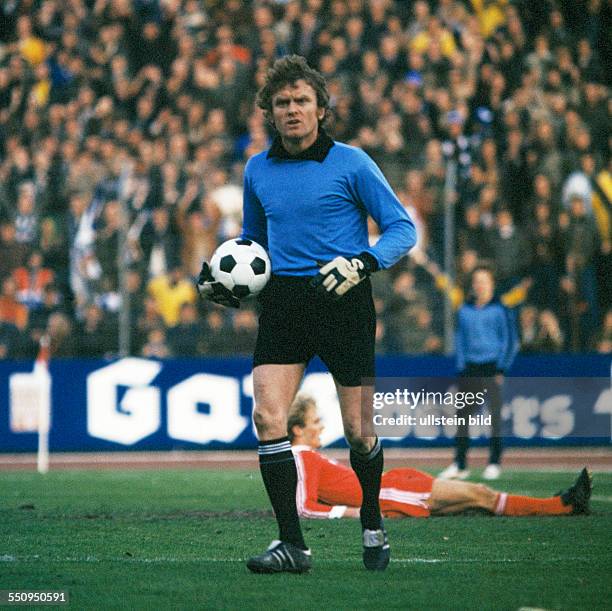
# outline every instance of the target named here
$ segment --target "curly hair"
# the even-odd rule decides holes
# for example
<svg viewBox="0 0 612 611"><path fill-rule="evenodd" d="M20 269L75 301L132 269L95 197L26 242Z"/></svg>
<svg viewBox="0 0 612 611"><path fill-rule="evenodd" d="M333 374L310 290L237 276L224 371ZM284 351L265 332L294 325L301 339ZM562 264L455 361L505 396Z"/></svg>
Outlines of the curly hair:
<svg viewBox="0 0 612 611"><path fill-rule="evenodd" d="M304 427L307 410L312 407L316 407L316 402L311 396L301 393L298 394L290 408L288 418L287 427L287 431L290 441L293 441L295 435L292 430L294 426Z"/></svg>
<svg viewBox="0 0 612 611"><path fill-rule="evenodd" d="M325 109L325 114L318 124L323 125L329 117L330 98L325 79L321 73L309 66L305 58L298 55L289 55L276 60L267 73L265 82L257 94L256 103L266 114L269 120L272 115L272 97L287 84L291 85L302 79L316 91L317 107Z"/></svg>

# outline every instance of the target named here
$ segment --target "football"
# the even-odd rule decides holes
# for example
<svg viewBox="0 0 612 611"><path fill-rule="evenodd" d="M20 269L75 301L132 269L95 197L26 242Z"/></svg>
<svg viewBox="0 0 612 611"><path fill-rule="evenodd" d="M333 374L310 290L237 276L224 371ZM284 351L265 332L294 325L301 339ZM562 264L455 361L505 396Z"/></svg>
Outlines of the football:
<svg viewBox="0 0 612 611"><path fill-rule="evenodd" d="M265 286L269 279L271 272L271 266L269 258L263 247L252 240L237 238L226 241L219 246L212 257L210 265L213 278L231 291L237 298L241 299L258 294Z"/></svg>

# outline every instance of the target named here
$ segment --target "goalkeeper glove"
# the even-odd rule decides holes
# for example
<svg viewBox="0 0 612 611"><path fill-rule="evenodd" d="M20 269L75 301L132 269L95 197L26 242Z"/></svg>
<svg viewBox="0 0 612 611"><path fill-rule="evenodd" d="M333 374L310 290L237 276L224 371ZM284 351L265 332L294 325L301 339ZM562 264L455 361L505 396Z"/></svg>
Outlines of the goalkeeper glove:
<svg viewBox="0 0 612 611"><path fill-rule="evenodd" d="M197 289L201 297L202 297L220 305L238 308L240 307L239 299L233 295L231 291L222 284L213 278L210 267L208 263L204 262L197 281Z"/></svg>
<svg viewBox="0 0 612 611"><path fill-rule="evenodd" d="M378 266L377 260L370 253L364 252L359 255L354 257L349 260L340 256L325 264L320 268L319 272L310 282L310 286L315 289L317 294L334 299L339 299L344 295L352 288L358 284L376 270Z"/></svg>

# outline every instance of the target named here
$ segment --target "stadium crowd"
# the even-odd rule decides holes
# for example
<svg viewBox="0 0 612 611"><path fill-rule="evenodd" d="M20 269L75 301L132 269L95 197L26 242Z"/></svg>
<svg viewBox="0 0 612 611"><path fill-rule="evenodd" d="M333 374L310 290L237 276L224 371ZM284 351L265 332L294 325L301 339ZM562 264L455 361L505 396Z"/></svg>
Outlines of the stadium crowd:
<svg viewBox="0 0 612 611"><path fill-rule="evenodd" d="M443 297L448 295L455 309L466 299L469 273L483 259L493 263L504 302L517 310L523 352L612 351L612 186L610 159L610 3L602 0L415 0L5 0L0 8L0 358L33 356L40 334L50 333L54 356L102 357L117 354L122 290L130 296L131 353L154 357L251 353L256 331L255 301L233 312L197 300L193 280L219 243L237 234L241 224L242 173L248 157L268 147L273 136L254 100L269 65L282 54L299 53L326 76L332 96L333 116L326 129L335 139L363 147L377 162L418 225L420 237L415 254L374 278L378 314L377 346L380 353L434 353L443 351ZM450 200L456 221L456 273L453 283L443 271L445 182L451 158L458 169Z"/></svg>

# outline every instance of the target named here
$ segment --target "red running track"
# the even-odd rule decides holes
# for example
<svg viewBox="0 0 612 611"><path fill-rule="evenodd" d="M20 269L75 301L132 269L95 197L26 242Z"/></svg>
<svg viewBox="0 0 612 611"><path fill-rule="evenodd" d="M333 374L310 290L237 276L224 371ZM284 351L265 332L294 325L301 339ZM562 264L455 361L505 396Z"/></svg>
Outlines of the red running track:
<svg viewBox="0 0 612 611"><path fill-rule="evenodd" d="M257 457L254 450L240 451L183 451L149 452L65 453L52 453L50 457L50 470L101 469L105 470L140 469L257 469ZM503 466L509 470L573 471L587 465L593 471L612 472L612 447L574 447L570 448L509 448L504 453ZM411 466L425 470L443 468L452 461L452 449L421 449L387 448L385 452L385 467ZM0 471L36 470L36 454L0 454ZM470 466L477 469L486 466L487 448L474 448L470 453ZM324 451L326 455L348 463L348 450L335 449Z"/></svg>

